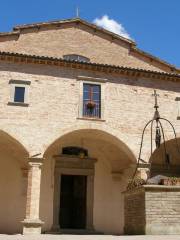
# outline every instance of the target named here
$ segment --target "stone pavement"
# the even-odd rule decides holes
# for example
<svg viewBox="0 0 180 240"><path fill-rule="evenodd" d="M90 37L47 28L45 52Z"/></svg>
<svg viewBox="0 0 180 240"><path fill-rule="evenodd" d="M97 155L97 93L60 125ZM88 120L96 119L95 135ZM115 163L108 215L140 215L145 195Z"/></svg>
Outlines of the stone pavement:
<svg viewBox="0 0 180 240"><path fill-rule="evenodd" d="M0 233L0 240L59 240L57 239L62 240L180 240L180 235L169 235L149 236L151 235L145 236L121 236L103 235L52 235L48 234L42 235L29 235L24 236L20 235L1 235Z"/></svg>

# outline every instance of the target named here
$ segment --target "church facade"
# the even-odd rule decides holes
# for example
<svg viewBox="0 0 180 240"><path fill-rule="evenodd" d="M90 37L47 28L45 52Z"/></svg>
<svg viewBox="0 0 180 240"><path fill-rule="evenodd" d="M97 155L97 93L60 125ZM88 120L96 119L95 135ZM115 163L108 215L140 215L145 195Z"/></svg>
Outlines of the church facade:
<svg viewBox="0 0 180 240"><path fill-rule="evenodd" d="M0 107L1 111L0 124L0 233L19 233L64 232L92 232L116 234L124 234L124 209L123 194L131 178L137 162L139 148L143 127L153 116L154 99L152 95L155 88L158 92L161 115L171 120L175 127L178 137L180 132L179 113L180 87L180 69L138 49L136 43L77 18L66 20L17 26L12 32L0 34ZM150 158L149 139L144 147L142 168L139 169L139 174L145 179L148 171L147 164ZM172 131L166 137L169 152L173 157L173 165L177 170L179 166L178 154L173 149ZM157 164L161 163L161 153L155 152Z"/></svg>

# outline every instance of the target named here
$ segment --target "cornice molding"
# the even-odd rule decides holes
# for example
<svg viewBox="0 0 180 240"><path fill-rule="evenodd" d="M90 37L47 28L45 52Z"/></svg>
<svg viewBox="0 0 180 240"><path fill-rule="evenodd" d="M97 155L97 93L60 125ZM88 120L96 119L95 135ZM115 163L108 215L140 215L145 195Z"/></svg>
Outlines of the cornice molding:
<svg viewBox="0 0 180 240"><path fill-rule="evenodd" d="M57 58L41 56L31 55L16 53L4 52L0 52L0 61L16 63L29 64L44 65L60 67L66 67L74 69L79 69L88 70L107 73L108 74L115 74L129 77L138 78L146 78L157 79L173 81L179 81L180 79L180 74L169 73L165 72L161 72L136 68L132 68L128 67L111 65L94 63L81 62L75 61L65 60L61 58Z"/></svg>

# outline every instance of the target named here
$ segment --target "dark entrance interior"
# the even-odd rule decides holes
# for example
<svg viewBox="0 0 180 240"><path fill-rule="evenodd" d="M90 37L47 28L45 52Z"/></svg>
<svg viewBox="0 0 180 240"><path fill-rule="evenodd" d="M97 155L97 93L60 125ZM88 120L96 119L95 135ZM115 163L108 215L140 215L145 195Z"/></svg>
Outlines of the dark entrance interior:
<svg viewBox="0 0 180 240"><path fill-rule="evenodd" d="M76 175L61 175L61 182L60 203L60 216L59 214L60 227L63 229L85 229L86 227L86 194L87 182L87 178L86 176Z"/></svg>

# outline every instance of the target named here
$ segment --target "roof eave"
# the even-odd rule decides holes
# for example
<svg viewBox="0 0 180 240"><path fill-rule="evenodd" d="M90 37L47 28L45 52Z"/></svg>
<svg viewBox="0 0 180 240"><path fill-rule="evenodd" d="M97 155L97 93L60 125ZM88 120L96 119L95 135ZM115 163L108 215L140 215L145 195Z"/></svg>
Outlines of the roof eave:
<svg viewBox="0 0 180 240"><path fill-rule="evenodd" d="M84 69L96 71L105 72L111 74L113 73L118 74L134 77L142 77L154 79L160 79L167 80L180 81L180 74L176 74L163 72L158 72L156 71L133 68L121 66L117 66L104 64L90 63L65 60L61 58L57 58L42 56L31 55L15 53L5 52L0 52L0 60L3 61L8 61L17 63L34 64L49 65L53 66L68 67L80 69Z"/></svg>

